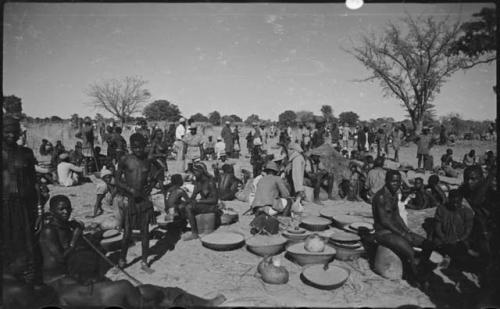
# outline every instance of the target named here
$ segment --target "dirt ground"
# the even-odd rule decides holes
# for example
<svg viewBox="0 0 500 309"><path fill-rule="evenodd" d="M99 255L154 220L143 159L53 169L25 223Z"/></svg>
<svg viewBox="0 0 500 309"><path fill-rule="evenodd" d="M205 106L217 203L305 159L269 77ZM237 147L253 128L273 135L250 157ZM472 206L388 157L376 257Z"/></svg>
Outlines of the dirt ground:
<svg viewBox="0 0 500 309"><path fill-rule="evenodd" d="M410 286L404 280L387 280L373 272L364 257L352 262L346 262L334 260L332 264L344 266L351 271L348 281L341 287L332 291L319 290L303 283L300 278L302 267L285 258L284 252L279 255L290 276L289 283L282 285L274 285L266 284L253 276L261 259L243 247L232 251L214 251L203 246L200 240L184 241L180 239L181 231L172 225L166 229L156 229L152 232L151 249L152 268L155 272L150 275L140 270L139 264L140 250L140 242L130 248L128 258L132 265L125 270L142 282L164 286L176 286L203 297L211 297L222 292L228 300L221 306L300 307L394 307L411 304L423 307L464 307L465 301L476 289L474 277L467 273L455 274L443 272L438 268L434 273L430 292L425 293ZM84 216L92 214L95 198L95 183L87 183L76 187L68 188L50 185L51 195L66 194L71 200L74 208L73 217L88 223L92 222ZM323 206L305 202L306 215L318 215L322 207L333 207L340 213L353 213L359 216L361 222L371 216L371 206L363 202L325 201ZM219 231L237 231L250 238L249 226L252 216L242 216L243 212L249 208L248 204L238 201L228 201L225 206L235 209L240 215L238 223L220 227ZM408 211L409 227L420 234L425 235L421 225L426 217L434 216L435 208L421 211ZM473 147L479 155L487 149L496 149L496 145L477 142L454 146L456 161ZM402 148L400 156L402 162L408 162L416 167L415 146ZM243 168L250 169L249 159L245 155L238 160L232 159L237 174ZM105 203L105 214L93 221L100 222L112 216L115 210ZM437 146L431 151L437 161L447 147ZM154 198L156 209L162 210L163 204L159 195ZM112 279L125 278L123 274L116 274L110 271L106 275ZM174 162L168 162L172 174L180 169ZM110 253L110 258L116 260L117 253ZM333 228L322 234L335 233Z"/></svg>

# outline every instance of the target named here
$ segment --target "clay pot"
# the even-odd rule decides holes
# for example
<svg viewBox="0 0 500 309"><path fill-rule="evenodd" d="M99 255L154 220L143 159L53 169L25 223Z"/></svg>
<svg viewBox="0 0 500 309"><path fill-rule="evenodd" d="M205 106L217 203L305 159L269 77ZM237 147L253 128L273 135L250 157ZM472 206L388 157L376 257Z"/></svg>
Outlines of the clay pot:
<svg viewBox="0 0 500 309"><path fill-rule="evenodd" d="M278 257L265 257L259 264L257 268L258 274L264 282L271 284L284 284L288 282L289 278L289 274L285 267L280 265L280 261Z"/></svg>
<svg viewBox="0 0 500 309"><path fill-rule="evenodd" d="M312 235L306 238L304 246L305 249L310 252L323 252L325 248L325 241L317 234L312 234Z"/></svg>
<svg viewBox="0 0 500 309"><path fill-rule="evenodd" d="M388 248L381 245L379 245L376 252L374 264L374 271L378 274L385 278L390 279L401 279L403 274L403 267L402 262L398 256L394 252Z"/></svg>

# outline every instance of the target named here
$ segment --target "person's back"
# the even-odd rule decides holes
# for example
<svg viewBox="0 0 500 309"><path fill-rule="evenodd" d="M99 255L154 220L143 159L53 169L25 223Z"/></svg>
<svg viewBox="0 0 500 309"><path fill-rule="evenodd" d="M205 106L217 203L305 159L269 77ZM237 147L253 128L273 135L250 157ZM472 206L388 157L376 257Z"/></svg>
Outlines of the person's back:
<svg viewBox="0 0 500 309"><path fill-rule="evenodd" d="M259 181L256 188L255 197L252 203L252 207L267 206L272 206L274 202L278 197L284 198L289 197L289 192L285 185L284 181L281 177L274 175L264 175Z"/></svg>
<svg viewBox="0 0 500 309"><path fill-rule="evenodd" d="M61 185L66 186L73 186L77 181L77 177L75 177L73 173L76 172L83 172L83 168L81 167L76 166L73 164L69 162L65 161L61 161L57 166L57 170L58 180Z"/></svg>

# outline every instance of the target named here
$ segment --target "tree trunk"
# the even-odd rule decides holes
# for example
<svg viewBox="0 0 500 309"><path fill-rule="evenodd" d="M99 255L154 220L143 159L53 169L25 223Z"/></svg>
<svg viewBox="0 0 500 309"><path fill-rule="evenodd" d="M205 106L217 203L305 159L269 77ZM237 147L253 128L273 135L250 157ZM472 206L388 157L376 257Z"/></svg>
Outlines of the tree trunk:
<svg viewBox="0 0 500 309"><path fill-rule="evenodd" d="M415 122L416 123L414 129L415 127L415 134L420 134L422 130L423 124L423 119L416 119Z"/></svg>

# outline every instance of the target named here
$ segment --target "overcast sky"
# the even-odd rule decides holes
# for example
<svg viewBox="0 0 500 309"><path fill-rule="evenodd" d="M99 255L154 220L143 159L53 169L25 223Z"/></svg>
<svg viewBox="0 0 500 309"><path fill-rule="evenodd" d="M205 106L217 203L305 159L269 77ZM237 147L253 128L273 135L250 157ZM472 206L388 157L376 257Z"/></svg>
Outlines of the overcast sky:
<svg viewBox="0 0 500 309"><path fill-rule="evenodd" d="M480 3L454 4L366 4L358 11L350 11L341 3L319 4L252 4L158 3L154 4L130 3L105 4L99 3L6 3L4 12L3 95L13 94L22 98L24 111L30 116L41 117L56 115L67 118L74 113L93 116L98 111L86 104L90 99L83 93L89 84L104 79L138 75L145 79L153 99L165 99L179 106L185 117L201 111L204 115L216 109L223 114L237 114L244 118L253 113L273 120L284 110L309 110L319 114L321 105L332 105L335 116L344 111L355 111L364 119L387 117L402 119L406 114L395 98L384 98L378 82L362 83L352 81L369 76L369 72L341 47L349 48L362 31L382 29L388 21L404 17L405 13L431 15L442 19L447 13L465 20L486 5ZM496 63L453 74L435 100L438 116L457 111L469 119L494 119L496 114L496 99L491 87L496 83Z"/></svg>

